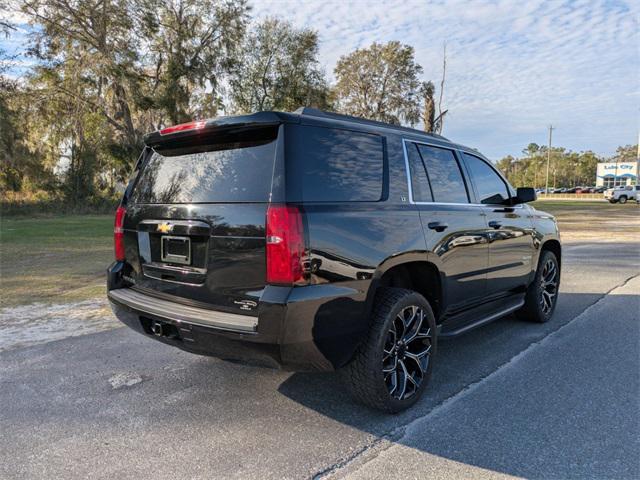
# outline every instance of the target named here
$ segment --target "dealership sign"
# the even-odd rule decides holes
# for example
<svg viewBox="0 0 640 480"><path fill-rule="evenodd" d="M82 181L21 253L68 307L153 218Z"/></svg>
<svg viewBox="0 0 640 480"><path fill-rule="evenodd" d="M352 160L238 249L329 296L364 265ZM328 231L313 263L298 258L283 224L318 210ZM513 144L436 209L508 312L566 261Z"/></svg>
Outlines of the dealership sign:
<svg viewBox="0 0 640 480"><path fill-rule="evenodd" d="M633 169L634 165L632 164L622 163L617 166L614 164L604 164L603 168L605 169L603 170L613 170L617 169L620 170L629 169Z"/></svg>

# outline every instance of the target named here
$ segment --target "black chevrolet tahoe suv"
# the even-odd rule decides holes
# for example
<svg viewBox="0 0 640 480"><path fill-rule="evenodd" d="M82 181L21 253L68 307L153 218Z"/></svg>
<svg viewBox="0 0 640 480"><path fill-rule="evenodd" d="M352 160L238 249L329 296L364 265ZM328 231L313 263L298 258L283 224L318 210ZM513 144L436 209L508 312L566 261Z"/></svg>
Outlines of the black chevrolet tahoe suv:
<svg viewBox="0 0 640 480"><path fill-rule="evenodd" d="M560 279L561 248L555 218L526 204L536 198L532 188L513 189L491 163L476 151L421 131L305 108L292 113L267 112L181 124L146 135L144 148L117 212L114 233L116 261L108 268L108 297L117 318L138 332L190 352L299 370L339 370L357 400L387 412L398 412L417 402L431 375L438 338L455 336L513 312L531 321L546 322L554 312Z"/></svg>

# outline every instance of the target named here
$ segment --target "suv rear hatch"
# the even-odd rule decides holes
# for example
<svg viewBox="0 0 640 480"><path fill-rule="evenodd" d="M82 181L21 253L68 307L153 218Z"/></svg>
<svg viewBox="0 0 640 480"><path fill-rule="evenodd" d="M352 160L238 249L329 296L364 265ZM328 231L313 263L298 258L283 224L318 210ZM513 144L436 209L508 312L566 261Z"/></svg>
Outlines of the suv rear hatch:
<svg viewBox="0 0 640 480"><path fill-rule="evenodd" d="M205 128L203 124L196 124L196 130L174 129L164 135L156 133L148 137L137 175L125 194L124 247L127 266L124 279L136 289L148 294L195 306L249 314L256 308L265 283L265 217L270 200L278 200L282 197L280 124L274 123L259 125L228 125Z"/></svg>

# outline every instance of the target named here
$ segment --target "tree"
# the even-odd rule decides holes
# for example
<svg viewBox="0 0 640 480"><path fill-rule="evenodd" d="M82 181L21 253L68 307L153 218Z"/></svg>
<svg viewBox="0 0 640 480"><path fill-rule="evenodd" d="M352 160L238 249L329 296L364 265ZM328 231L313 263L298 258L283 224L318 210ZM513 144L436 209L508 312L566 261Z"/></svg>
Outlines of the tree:
<svg viewBox="0 0 640 480"><path fill-rule="evenodd" d="M138 0L23 0L22 9L34 26L29 53L38 60L38 65L32 68L21 87L29 101L23 106L30 119L27 135L30 148L42 166L50 172L61 165L68 165L63 176L63 186L69 200L73 202L95 195L97 189L113 188L114 180L125 181L142 145L143 134L167 123L177 123L193 117L215 115L222 102L219 90L220 78L228 72L236 58L237 47L244 34L249 8L244 0Z"/></svg>
<svg viewBox="0 0 640 480"><path fill-rule="evenodd" d="M24 118L22 118L20 105L17 100L20 96L20 87L18 82L6 75L12 64L12 58L5 50L0 47L0 186L2 192L13 191L20 191L24 185L24 180L29 174L33 174L38 165L30 155L25 143ZM6 38L15 30L15 26L8 20L0 19L0 38ZM9 11L9 3L4 0L0 0L0 11Z"/></svg>
<svg viewBox="0 0 640 480"><path fill-rule="evenodd" d="M265 110L278 110L291 111L302 106L324 108L328 107L328 90L327 83L318 63L318 33L308 29L295 30L290 23L275 19L268 19L257 25L247 36L243 44L240 60L232 71L229 82L232 112L243 113Z"/></svg>
<svg viewBox="0 0 640 480"><path fill-rule="evenodd" d="M433 134L436 130L435 117L435 101L434 97L435 91L434 83L430 82L424 82L422 87L423 107L422 119L425 131Z"/></svg>
<svg viewBox="0 0 640 480"><path fill-rule="evenodd" d="M15 27L12 22L3 18L0 18L0 35L4 36L8 36L9 32L14 31ZM0 11L9 11L10 5L8 0L0 0Z"/></svg>
<svg viewBox="0 0 640 480"><path fill-rule="evenodd" d="M173 124L191 120L196 112L204 116L214 116L222 105L221 92L222 77L236 65L248 20L249 7L246 0L145 0L141 39L145 43L146 61L151 67L145 74L150 77L150 88L142 100L160 111L153 119L156 127L168 122Z"/></svg>
<svg viewBox="0 0 640 480"><path fill-rule="evenodd" d="M554 147L551 151L551 166L553 178L551 185L566 187L593 184L596 174L597 163L601 160L592 151L578 152L569 151L561 147ZM547 147L538 145L531 142L522 152L524 157L516 158L509 156L505 157L498 161L496 165L514 186L540 186L535 182L541 179L538 174L539 167L546 162Z"/></svg>
<svg viewBox="0 0 640 480"><path fill-rule="evenodd" d="M528 164L532 167L533 171L533 180L531 184L536 189L539 185L539 173L541 165L541 161L545 158L540 156L540 146L535 143L530 143L522 152L526 159L528 160Z"/></svg>
<svg viewBox="0 0 640 480"><path fill-rule="evenodd" d="M637 161L638 144L632 145L619 146L616 151L611 161L624 162L633 162Z"/></svg>
<svg viewBox="0 0 640 480"><path fill-rule="evenodd" d="M65 78L62 73L84 79L91 90L73 91L64 86L61 81L49 83L50 91L45 94L65 96L66 100L78 106L89 107L100 114L114 128L117 135L123 143L139 146L142 139L141 132L135 127L132 111L132 98L139 89L139 77L136 71L137 53L135 49L135 38L132 34L136 8L126 0L24 0L22 9L40 28L33 31L30 53L43 63L35 71L35 76L47 76L48 80Z"/></svg>
<svg viewBox="0 0 640 480"><path fill-rule="evenodd" d="M415 62L413 47L394 41L385 44L373 43L370 47L357 50L340 58L335 68L336 84L334 90L338 108L341 112L352 115L395 124L405 122L414 125L420 120L420 94L424 92L419 77L423 68Z"/></svg>

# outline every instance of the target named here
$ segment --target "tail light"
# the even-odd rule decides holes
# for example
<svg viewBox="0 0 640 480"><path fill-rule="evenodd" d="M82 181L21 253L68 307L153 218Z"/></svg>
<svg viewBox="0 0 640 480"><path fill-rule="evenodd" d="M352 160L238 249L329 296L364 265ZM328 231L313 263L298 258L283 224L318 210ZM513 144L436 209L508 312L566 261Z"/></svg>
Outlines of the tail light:
<svg viewBox="0 0 640 480"><path fill-rule="evenodd" d="M116 211L114 227L114 241L115 257L116 261L125 261L124 235L124 228L123 230L124 219L126 212L126 208L122 206L119 206Z"/></svg>
<svg viewBox="0 0 640 480"><path fill-rule="evenodd" d="M297 207L286 205L270 205L267 211L266 226L266 282L272 284L284 284L291 285L304 282L304 276L303 263L305 251L305 246L302 215Z"/></svg>

